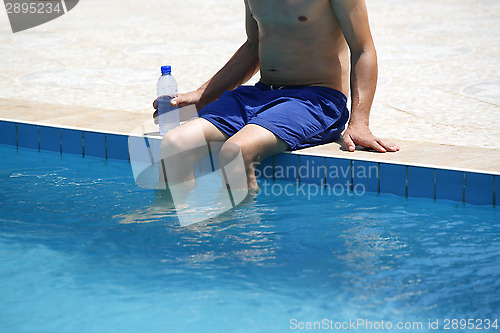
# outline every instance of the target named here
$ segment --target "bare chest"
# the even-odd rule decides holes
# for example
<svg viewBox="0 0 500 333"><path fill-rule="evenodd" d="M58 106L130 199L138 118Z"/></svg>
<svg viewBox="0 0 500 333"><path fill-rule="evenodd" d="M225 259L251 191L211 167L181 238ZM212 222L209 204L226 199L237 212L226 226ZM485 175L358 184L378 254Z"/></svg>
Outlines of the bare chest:
<svg viewBox="0 0 500 333"><path fill-rule="evenodd" d="M249 7L254 18L258 23L260 29L271 28L275 29L280 27L285 29L305 25L309 25L324 19L326 16L334 14L329 0L248 0Z"/></svg>

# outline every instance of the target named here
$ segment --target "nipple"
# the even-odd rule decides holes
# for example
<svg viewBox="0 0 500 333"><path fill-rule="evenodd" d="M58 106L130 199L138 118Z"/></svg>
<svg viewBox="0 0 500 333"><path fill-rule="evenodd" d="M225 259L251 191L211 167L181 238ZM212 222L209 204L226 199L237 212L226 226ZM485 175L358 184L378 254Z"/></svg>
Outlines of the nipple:
<svg viewBox="0 0 500 333"><path fill-rule="evenodd" d="M309 19L305 16L299 16L298 19L300 22L305 22Z"/></svg>

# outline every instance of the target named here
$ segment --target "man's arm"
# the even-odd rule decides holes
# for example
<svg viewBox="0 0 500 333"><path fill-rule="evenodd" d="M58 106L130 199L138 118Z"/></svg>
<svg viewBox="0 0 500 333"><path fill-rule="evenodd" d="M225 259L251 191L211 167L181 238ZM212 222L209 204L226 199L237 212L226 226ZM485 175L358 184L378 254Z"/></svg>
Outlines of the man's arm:
<svg viewBox="0 0 500 333"><path fill-rule="evenodd" d="M349 151L354 151L356 144L382 152L399 150L398 146L389 141L377 138L372 134L369 128L369 115L375 92L378 73L376 51L373 42L370 30L366 6L364 0L330 0L339 21L351 53L351 73L350 77L352 106L351 104L351 114L348 126L343 136L344 143Z"/></svg>
<svg viewBox="0 0 500 333"><path fill-rule="evenodd" d="M195 104L198 110L214 100L218 99L223 92L234 89L249 80L259 69L259 65L258 46L259 42L258 35L258 26L251 14L247 1L245 0L246 14L246 26L247 40L230 59L225 66L221 69L208 81L195 91L180 95L171 101L173 105L186 106L186 105Z"/></svg>

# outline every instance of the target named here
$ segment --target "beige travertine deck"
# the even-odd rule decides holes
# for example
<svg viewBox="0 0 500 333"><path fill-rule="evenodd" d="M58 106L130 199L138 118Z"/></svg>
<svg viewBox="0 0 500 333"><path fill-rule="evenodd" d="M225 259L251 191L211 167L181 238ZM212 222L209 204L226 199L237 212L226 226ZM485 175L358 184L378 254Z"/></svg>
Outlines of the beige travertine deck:
<svg viewBox="0 0 500 333"><path fill-rule="evenodd" d="M0 118L115 132L127 133L151 118L151 103L155 96L155 86L161 64L172 64L181 91L195 89L221 67L245 39L243 20L243 0L81 0L75 9L58 19L27 31L12 34L5 11L0 10ZM303 150L299 153L324 155L484 171L500 173L500 33L500 0L445 0L441 1L419 0L367 0L373 35L378 50L380 79L371 117L371 128L376 135L392 139L401 144L402 149L399 153L381 154L366 151L344 152L337 143ZM257 75L250 83L257 82Z"/></svg>

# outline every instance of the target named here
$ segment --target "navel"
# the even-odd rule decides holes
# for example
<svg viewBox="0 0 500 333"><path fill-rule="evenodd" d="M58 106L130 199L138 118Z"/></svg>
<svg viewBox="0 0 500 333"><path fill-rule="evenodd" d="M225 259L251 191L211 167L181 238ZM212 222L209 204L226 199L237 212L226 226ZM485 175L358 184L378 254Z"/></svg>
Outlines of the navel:
<svg viewBox="0 0 500 333"><path fill-rule="evenodd" d="M298 19L300 22L305 22L309 19L305 16L299 16Z"/></svg>

